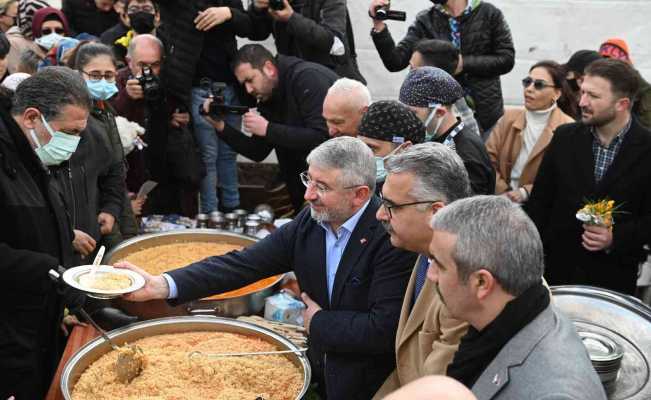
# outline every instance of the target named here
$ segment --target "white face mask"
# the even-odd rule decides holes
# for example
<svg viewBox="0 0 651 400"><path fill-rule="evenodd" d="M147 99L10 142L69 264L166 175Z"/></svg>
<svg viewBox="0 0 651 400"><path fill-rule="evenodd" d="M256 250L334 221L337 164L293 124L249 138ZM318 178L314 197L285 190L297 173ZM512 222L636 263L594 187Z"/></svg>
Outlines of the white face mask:
<svg viewBox="0 0 651 400"><path fill-rule="evenodd" d="M424 124L426 128L426 133L425 142L429 142L437 136L439 128L443 122L444 118L438 118L434 129L432 130L429 129L431 123L436 114L437 110L439 109L440 105L430 105L431 110Z"/></svg>
<svg viewBox="0 0 651 400"><path fill-rule="evenodd" d="M60 40L61 40L65 37L61 35L60 35L55 32L52 33L47 35L45 35L35 39L35 42L39 45L47 50L49 50L58 44Z"/></svg>

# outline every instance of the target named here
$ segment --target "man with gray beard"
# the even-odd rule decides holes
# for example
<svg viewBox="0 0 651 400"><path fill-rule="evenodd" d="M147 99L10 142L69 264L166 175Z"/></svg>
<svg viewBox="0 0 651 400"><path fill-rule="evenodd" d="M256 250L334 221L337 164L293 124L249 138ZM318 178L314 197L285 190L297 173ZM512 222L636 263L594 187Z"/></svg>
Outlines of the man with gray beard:
<svg viewBox="0 0 651 400"><path fill-rule="evenodd" d="M278 229L264 239L241 251L209 258L163 275L153 276L127 262L117 265L135 270L145 277L146 284L144 288L128 296L128 300L168 299L174 305L235 289L264 278L294 270L307 308L304 312L304 325L309 333L309 356L315 381L322 399L370 399L395 366L394 342L402 300L416 254L392 247L388 233L374 217L381 203L374 195L376 172L375 160L371 151L361 140L349 137L340 137L324 142L307 156L308 170L299 175L306 188L304 197L310 206L301 211L294 220Z"/></svg>

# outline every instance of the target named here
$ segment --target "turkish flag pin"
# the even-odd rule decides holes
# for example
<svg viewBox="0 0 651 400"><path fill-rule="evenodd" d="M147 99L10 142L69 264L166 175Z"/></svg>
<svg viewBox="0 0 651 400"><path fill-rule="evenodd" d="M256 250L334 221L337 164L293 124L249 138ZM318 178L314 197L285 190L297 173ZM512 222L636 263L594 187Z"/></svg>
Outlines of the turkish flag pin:
<svg viewBox="0 0 651 400"><path fill-rule="evenodd" d="M366 238L362 238L361 240L360 238L360 244L364 245L365 244L367 243L367 239Z"/></svg>

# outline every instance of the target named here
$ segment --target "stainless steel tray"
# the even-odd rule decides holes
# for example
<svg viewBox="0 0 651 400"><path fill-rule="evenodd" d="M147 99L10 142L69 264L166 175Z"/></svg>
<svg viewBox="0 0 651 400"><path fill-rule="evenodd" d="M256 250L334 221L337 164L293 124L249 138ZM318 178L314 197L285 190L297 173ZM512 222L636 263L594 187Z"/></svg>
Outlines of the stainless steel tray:
<svg viewBox="0 0 651 400"><path fill-rule="evenodd" d="M190 316L188 317L175 317L158 319L134 324L129 326L108 332L109 337L119 346L127 342L132 343L136 340L143 338L161 334L201 331L211 331L235 333L261 338L277 346L282 350L296 350L298 353L290 353L285 356L303 372L303 386L296 399L301 399L307 391L311 380L311 368L307 357L298 351L299 348L286 338L274 332L254 324L241 321L210 316ZM71 391L85 369L95 361L112 349L101 337L88 343L77 351L65 365L60 382L62 394L66 400L72 400Z"/></svg>
<svg viewBox="0 0 651 400"><path fill-rule="evenodd" d="M617 342L624 352L618 378L614 385L608 388L608 399L613 400L651 400L651 309L635 298L612 291L593 287L575 285L577 286L555 286L551 288L554 304L566 315L571 319L579 330L605 335Z"/></svg>
<svg viewBox="0 0 651 400"><path fill-rule="evenodd" d="M121 300L115 301L116 305L132 315L136 315L143 319L158 318L168 316L195 314L207 314L228 317L257 314L264 308L264 300L279 289L283 276L281 276L268 286L250 294L221 300L209 299L203 299L191 302L183 306L172 307L163 301L154 301L142 303L131 303ZM222 243L238 245L246 247L255 243L259 240L254 237L213 229L188 229L161 233L149 234L135 237L121 243L109 252L105 257L104 263L109 265L135 252L155 246L175 243L192 242Z"/></svg>

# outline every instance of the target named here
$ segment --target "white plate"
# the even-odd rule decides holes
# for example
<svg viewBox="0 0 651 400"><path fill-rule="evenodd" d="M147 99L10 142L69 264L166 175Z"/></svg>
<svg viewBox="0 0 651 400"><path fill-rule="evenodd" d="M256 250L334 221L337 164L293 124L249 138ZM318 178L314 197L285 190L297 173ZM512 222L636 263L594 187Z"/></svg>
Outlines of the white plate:
<svg viewBox="0 0 651 400"><path fill-rule="evenodd" d="M90 273L92 266L88 265L69 268L64 272L63 277L64 282L74 288L86 293L91 297L103 299L109 299L118 297L124 294L130 293L143 287L145 283L144 278L139 274L127 269L117 269L111 266L103 265L98 266L97 274L100 274L109 272L128 276L131 281L131 285L125 289L105 290L90 288L81 284L79 279L83 276Z"/></svg>

